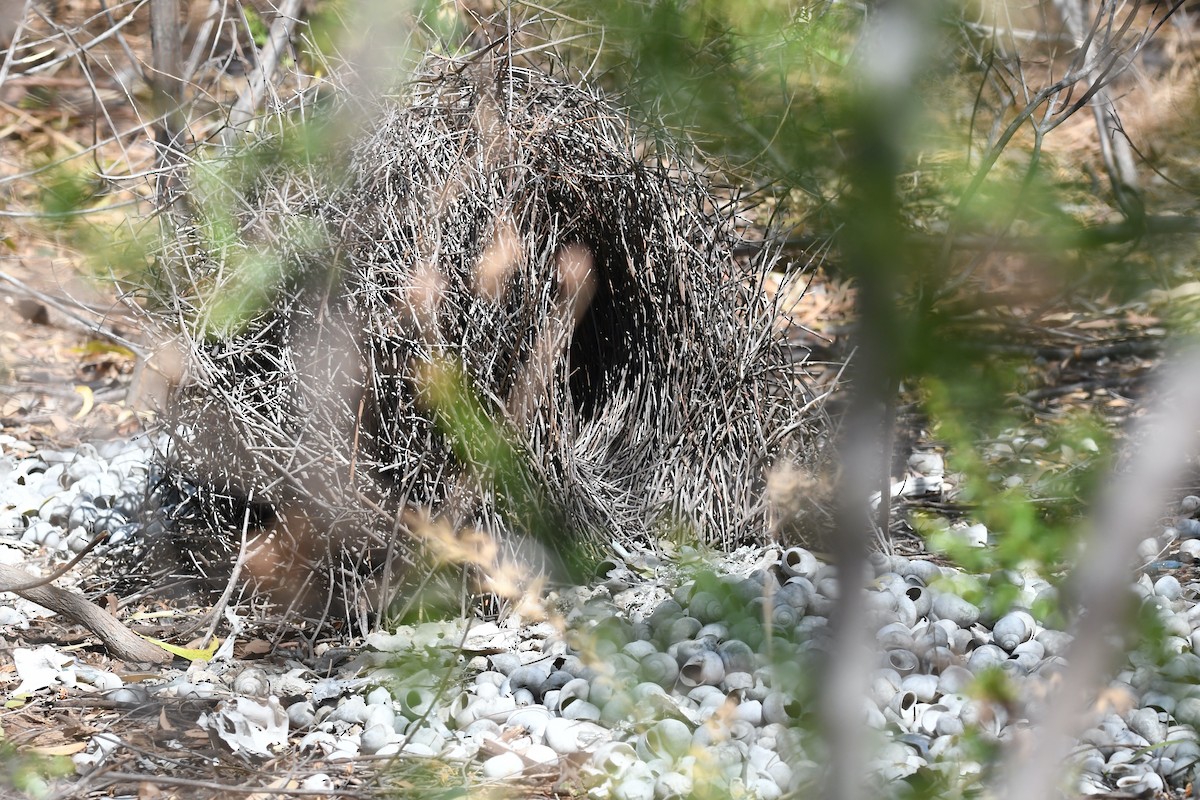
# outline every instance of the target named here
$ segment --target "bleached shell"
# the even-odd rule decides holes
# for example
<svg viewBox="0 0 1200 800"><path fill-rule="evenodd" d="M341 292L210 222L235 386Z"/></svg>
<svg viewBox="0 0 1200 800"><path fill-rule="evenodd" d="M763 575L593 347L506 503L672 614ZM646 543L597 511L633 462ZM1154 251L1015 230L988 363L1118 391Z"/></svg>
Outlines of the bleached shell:
<svg viewBox="0 0 1200 800"><path fill-rule="evenodd" d="M558 763L562 758L550 748L542 744L531 744L519 753L525 760L534 764L541 765L549 765Z"/></svg>
<svg viewBox="0 0 1200 800"><path fill-rule="evenodd" d="M521 659L516 653L506 652L494 654L488 657L494 670L503 675L508 676L515 670L521 666Z"/></svg>
<svg viewBox="0 0 1200 800"><path fill-rule="evenodd" d="M420 687L411 687L400 692L398 699L404 714L410 718L422 716L427 714L436 698L435 692L431 689Z"/></svg>
<svg viewBox="0 0 1200 800"><path fill-rule="evenodd" d="M381 725L393 730L397 716L390 704L369 704L367 710L367 714L363 722L364 728L374 725Z"/></svg>
<svg viewBox="0 0 1200 800"><path fill-rule="evenodd" d="M573 699L588 700L590 695L591 685L588 681L581 678L574 678L563 684L559 690L559 707L561 708L565 701Z"/></svg>
<svg viewBox="0 0 1200 800"><path fill-rule="evenodd" d="M679 666L675 658L666 653L654 652L643 657L640 663L639 675L645 680L653 682L661 686L669 688L675 684L679 674Z"/></svg>
<svg viewBox="0 0 1200 800"><path fill-rule="evenodd" d="M1175 695L1156 690L1150 690L1142 694L1141 703L1143 707L1165 711L1169 714L1173 711L1176 703Z"/></svg>
<svg viewBox="0 0 1200 800"><path fill-rule="evenodd" d="M601 745L597 748L591 759L592 766L610 776L617 777L623 775L630 765L638 761L638 756L633 746L625 742L613 741Z"/></svg>
<svg viewBox="0 0 1200 800"><path fill-rule="evenodd" d="M360 751L367 755L375 754L382 748L391 743L396 734L391 727L378 724L374 724L365 728L360 736Z"/></svg>
<svg viewBox="0 0 1200 800"><path fill-rule="evenodd" d="M950 666L943 670L938 677L938 691L940 695L961 694L974 680L974 674L963 666Z"/></svg>
<svg viewBox="0 0 1200 800"><path fill-rule="evenodd" d="M939 715L936 721L934 734L938 737L956 737L962 734L965 729L963 724L956 711L947 710Z"/></svg>
<svg viewBox="0 0 1200 800"><path fill-rule="evenodd" d="M240 672L233 680L232 689L234 693L252 697L264 697L270 693L270 683L266 672L258 667L248 667Z"/></svg>
<svg viewBox="0 0 1200 800"><path fill-rule="evenodd" d="M300 729L308 727L314 721L315 715L315 709L312 703L306 699L292 704L287 707L287 712L290 725L294 729Z"/></svg>
<svg viewBox="0 0 1200 800"><path fill-rule="evenodd" d="M786 630L794 628L803 615L802 611L799 611L790 605L782 604L778 604L772 610L772 622L775 627L781 629Z"/></svg>
<svg viewBox="0 0 1200 800"><path fill-rule="evenodd" d="M639 710L633 700L626 693L619 693L610 698L601 708L601 722L608 726L613 726L619 723L633 719Z"/></svg>
<svg viewBox="0 0 1200 800"><path fill-rule="evenodd" d="M736 639L729 639L717 646L717 650L726 672L748 672L753 670L756 664L757 656L751 647L746 643Z"/></svg>
<svg viewBox="0 0 1200 800"><path fill-rule="evenodd" d="M691 777L676 771L668 771L659 775L655 783L654 796L660 800L683 800L692 796L693 786L693 781Z"/></svg>
<svg viewBox="0 0 1200 800"><path fill-rule="evenodd" d="M509 673L507 682L509 690L515 690L521 688L527 688L537 693L549 677L551 669L549 664L532 664L521 666L514 669Z"/></svg>
<svg viewBox="0 0 1200 800"><path fill-rule="evenodd" d="M679 681L686 686L693 687L704 685L715 686L723 680L725 674L725 670L720 654L710 650L701 650L687 660L680 669Z"/></svg>
<svg viewBox="0 0 1200 800"><path fill-rule="evenodd" d="M645 640L635 640L627 644L623 647L621 652L635 659L640 660L652 653L657 652L657 648L653 642ZM575 677L581 677L576 674ZM575 675L572 671L570 674Z"/></svg>
<svg viewBox="0 0 1200 800"><path fill-rule="evenodd" d="M719 685L720 689L727 693L736 691L740 692L744 692L753 688L755 684L755 679L753 675L747 672L728 672L727 670L725 677Z"/></svg>
<svg viewBox="0 0 1200 800"><path fill-rule="evenodd" d="M784 551L780 560L780 570L789 577L798 576L810 578L815 574L820 567L820 563L810 551L801 547L792 547Z"/></svg>
<svg viewBox="0 0 1200 800"><path fill-rule="evenodd" d="M921 585L909 585L903 594L909 601L913 603L918 618L925 617L930 613L932 606L932 596L930 591L925 587Z"/></svg>
<svg viewBox="0 0 1200 800"><path fill-rule="evenodd" d="M1165 785L1161 776L1153 772L1148 771L1140 774L1133 774L1122 776L1116 780L1115 785L1119 791L1126 792L1131 796L1152 796L1163 790Z"/></svg>
<svg viewBox="0 0 1200 800"><path fill-rule="evenodd" d="M655 783L652 775L631 775L616 783L612 790L612 797L616 800L653 800ZM639 765L635 764L630 771L634 772Z"/></svg>
<svg viewBox="0 0 1200 800"><path fill-rule="evenodd" d="M914 602L906 596L901 596L898 600L895 615L895 620L911 627L916 624L920 618L927 614L927 608L925 612L920 611Z"/></svg>
<svg viewBox="0 0 1200 800"><path fill-rule="evenodd" d="M744 699L734 707L734 719L745 721L756 727L761 726L764 720L763 705L760 701Z"/></svg>
<svg viewBox="0 0 1200 800"><path fill-rule="evenodd" d="M865 593L865 604L868 611L877 612L893 613L897 607L899 598L897 595L887 591L872 591Z"/></svg>
<svg viewBox="0 0 1200 800"><path fill-rule="evenodd" d="M774 603L785 603L802 612L806 611L811 599L816 593L816 588L807 577L797 576L789 579L776 590L772 597Z"/></svg>
<svg viewBox="0 0 1200 800"><path fill-rule="evenodd" d="M918 673L904 677L900 687L902 691L911 691L919 702L930 703L940 694L938 689L939 679L937 675Z"/></svg>
<svg viewBox="0 0 1200 800"><path fill-rule="evenodd" d="M869 695L878 706L886 706L898 691L902 680L901 676L894 669L886 668L873 671L869 691Z"/></svg>
<svg viewBox="0 0 1200 800"><path fill-rule="evenodd" d="M699 591L691 599L688 606L688 614L704 624L717 622L727 617L729 609L726 603L714 593L705 591Z"/></svg>
<svg viewBox="0 0 1200 800"><path fill-rule="evenodd" d="M989 644L978 647L971 654L966 665L969 670L976 674L985 669L1000 666L1008 660L1008 654L996 645Z"/></svg>
<svg viewBox="0 0 1200 800"><path fill-rule="evenodd" d="M579 699L573 699L568 703L561 705L560 710L563 718L574 720L582 720L599 721L601 717L601 710L592 703Z"/></svg>
<svg viewBox="0 0 1200 800"><path fill-rule="evenodd" d="M656 758L675 759L687 754L691 747L693 735L686 723L676 719L668 718L657 721L638 738L637 753L645 760Z"/></svg>
<svg viewBox="0 0 1200 800"><path fill-rule="evenodd" d="M894 622L879 629L875 637L877 646L884 649L912 649L914 645L914 637L910 627L898 622Z"/></svg>
<svg viewBox="0 0 1200 800"><path fill-rule="evenodd" d="M911 692L901 690L889 702L884 714L898 723L906 730L911 729L915 722L918 710L918 704L916 696Z"/></svg>
<svg viewBox="0 0 1200 800"><path fill-rule="evenodd" d="M782 692L772 691L767 694L762 702L762 718L768 724L776 724L787 725L793 723L804 712L800 703Z"/></svg>
<svg viewBox="0 0 1200 800"><path fill-rule="evenodd" d="M885 662L887 666L895 670L902 678L912 673L919 667L920 663L919 658L911 650L903 649L890 649L885 652Z"/></svg>
<svg viewBox="0 0 1200 800"><path fill-rule="evenodd" d="M699 630L703 627L703 623L697 618L690 616L683 616L675 619L663 626L657 634L660 643L670 644L684 642L692 639Z"/></svg>
<svg viewBox="0 0 1200 800"><path fill-rule="evenodd" d="M612 735L610 731L590 721L569 720L558 717L552 717L548 719L544 733L545 744L562 756L591 748L611 739Z"/></svg>
<svg viewBox="0 0 1200 800"><path fill-rule="evenodd" d="M951 621L961 628L969 627L979 619L981 611L978 607L955 594L942 592L933 599L930 612L939 619Z"/></svg>
<svg viewBox="0 0 1200 800"><path fill-rule="evenodd" d="M954 717L946 706L939 704L923 704L920 708L919 715L917 721L917 728L923 733L931 737L938 735L938 726L943 715Z"/></svg>
<svg viewBox="0 0 1200 800"><path fill-rule="evenodd" d="M484 777L494 780L515 776L524 771L525 764L522 758L516 752L506 752L492 757L483 762L481 770Z"/></svg>
<svg viewBox="0 0 1200 800"><path fill-rule="evenodd" d="M992 627L992 638L994 643L1010 653L1020 644L1030 639L1035 631L1036 623L1028 612L1021 610L1015 610L1003 615Z"/></svg>

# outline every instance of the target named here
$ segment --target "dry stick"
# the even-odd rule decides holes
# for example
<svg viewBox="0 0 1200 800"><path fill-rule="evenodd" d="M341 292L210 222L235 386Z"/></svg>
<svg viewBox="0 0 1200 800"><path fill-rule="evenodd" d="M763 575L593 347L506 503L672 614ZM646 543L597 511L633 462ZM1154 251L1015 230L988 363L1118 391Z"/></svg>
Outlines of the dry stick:
<svg viewBox="0 0 1200 800"><path fill-rule="evenodd" d="M1131 145L1120 124L1119 118L1107 84L1101 83L1095 67L1087 77L1100 85L1090 100L1097 130L1102 158L1118 205L1127 218L1139 228L1145 212L1140 199L1139 182ZM1083 30L1084 8L1080 0L1055 0L1065 25L1081 50L1085 63L1092 54L1083 48L1088 48L1087 32Z"/></svg>
<svg viewBox="0 0 1200 800"><path fill-rule="evenodd" d="M300 7L300 0L282 0L269 32L268 38L258 54L258 65L248 87L239 97L230 113L227 127L222 134L222 143L226 146L231 146L243 132L243 127L251 121L266 92L268 86L274 75L280 54L290 38Z"/></svg>
<svg viewBox="0 0 1200 800"><path fill-rule="evenodd" d="M222 618L224 610L240 577L241 572L247 559L247 536L250 514L250 508L253 501L254 493L252 489L247 499L247 504L242 525L239 552L229 579L223 593L212 609L212 620L200 646L201 649L207 647L215 634L216 629Z"/></svg>
<svg viewBox="0 0 1200 800"><path fill-rule="evenodd" d="M1149 395L1158 398L1157 411L1144 417L1132 441L1141 442L1126 471L1114 476L1101 498L1093 520L1090 541L1068 584L1083 611L1075 627L1076 637L1067 655L1068 668L1056 691L1051 694L1036 732L1038 745L1031 753L1021 748L1011 748L1007 765L995 774L1009 777L997 796L1041 800L1057 797L1063 766L1071 746L1072 736L1081 727L1089 701L1120 653L1110 635L1113 622L1125 619L1126 594L1113 589L1127 584L1136 543L1150 532L1165 502L1164 487L1173 486L1200 442L1200 405L1193 401L1200 393L1200 352L1193 351L1180 358L1160 378L1162 390Z"/></svg>
<svg viewBox="0 0 1200 800"><path fill-rule="evenodd" d="M261 795L277 795L315 797L325 797L332 796L362 798L364 792L360 789L312 789L234 785L211 781L154 775L117 772L110 772L104 774L105 782L100 786L107 786L123 781L136 782L139 786L145 784L183 787L218 791L222 793Z"/></svg>
<svg viewBox="0 0 1200 800"><path fill-rule="evenodd" d="M32 578L27 582L19 584L7 584L0 580L0 592L8 592L17 593L49 584L69 571L97 546L109 536L105 532L88 543L86 547L67 563L45 577L39 578Z"/></svg>
<svg viewBox="0 0 1200 800"><path fill-rule="evenodd" d="M139 345L86 319L71 308L56 298L31 287L4 271L0 270L0 279L12 285L23 293L48 305L82 326L89 332L103 337L128 349L140 358L146 358L146 350ZM84 306L77 305L76 307L91 311Z"/></svg>
<svg viewBox="0 0 1200 800"><path fill-rule="evenodd" d="M0 564L0 585L14 586L13 593L25 599L58 613L83 626L96 635L117 658L132 662L167 663L173 658L170 654L130 631L117 619L79 594L58 587L35 585L40 581L22 569Z"/></svg>

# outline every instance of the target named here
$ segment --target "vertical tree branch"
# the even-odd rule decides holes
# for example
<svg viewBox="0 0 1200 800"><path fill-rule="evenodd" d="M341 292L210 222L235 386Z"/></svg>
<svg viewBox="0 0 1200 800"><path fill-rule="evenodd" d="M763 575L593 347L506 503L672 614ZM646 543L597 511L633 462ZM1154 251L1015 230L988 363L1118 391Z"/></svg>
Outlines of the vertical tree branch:
<svg viewBox="0 0 1200 800"><path fill-rule="evenodd" d="M924 58L928 28L925 7L897 3L879 8L867 23L859 49L860 87L851 101L853 148L844 166L850 187L842 208L841 244L845 268L856 284L855 358L850 366L850 399L838 446L840 468L833 540L829 545L838 567L839 597L831 618L833 640L824 682L822 717L831 772L824 790L827 800L856 800L863 796L862 773L867 756L859 711L871 668L863 584L871 525L868 498L878 483L881 461L890 465L890 454L883 452L890 435L880 417L886 418L906 358L896 297L897 276L906 271L895 181L904 157L904 122L914 107L912 81ZM879 503L890 503L890 482L883 489Z"/></svg>
<svg viewBox="0 0 1200 800"><path fill-rule="evenodd" d="M150 19L153 74L151 80L154 102L154 112L158 121L156 136L156 167L158 171L157 193L159 208L165 208L174 202L178 188L179 178L174 169L182 157L182 138L185 128L181 110L183 97L182 65L180 39L181 22L179 0L150 0Z"/></svg>

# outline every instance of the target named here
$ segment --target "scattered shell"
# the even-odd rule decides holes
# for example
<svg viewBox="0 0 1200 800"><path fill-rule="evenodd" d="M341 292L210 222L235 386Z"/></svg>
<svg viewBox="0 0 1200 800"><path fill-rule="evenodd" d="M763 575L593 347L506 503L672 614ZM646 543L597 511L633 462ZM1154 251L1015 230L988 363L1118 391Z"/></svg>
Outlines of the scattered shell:
<svg viewBox="0 0 1200 800"><path fill-rule="evenodd" d="M780 564L781 570L789 577L799 576L811 579L820 566L815 556L805 548L793 547L784 551L781 557Z"/></svg>
<svg viewBox="0 0 1200 800"><path fill-rule="evenodd" d="M484 776L489 779L495 780L515 776L524 771L525 764L520 755L514 752L507 752L492 757L483 762L481 769Z"/></svg>
<svg viewBox="0 0 1200 800"><path fill-rule="evenodd" d="M721 658L716 652L706 649L699 652L689 658L680 668L679 681L686 686L693 687L702 685L715 686L723 681L725 674L725 668Z"/></svg>
<svg viewBox="0 0 1200 800"><path fill-rule="evenodd" d="M1036 623L1028 612L1021 610L1014 610L1004 615L994 624L992 632L994 643L1010 654L1018 645L1030 639L1033 635L1036 627Z"/></svg>
<svg viewBox="0 0 1200 800"><path fill-rule="evenodd" d="M980 609L976 606L955 594L941 592L932 602L931 606L932 612L937 618L950 621L961 628L967 628L977 622L980 616Z"/></svg>

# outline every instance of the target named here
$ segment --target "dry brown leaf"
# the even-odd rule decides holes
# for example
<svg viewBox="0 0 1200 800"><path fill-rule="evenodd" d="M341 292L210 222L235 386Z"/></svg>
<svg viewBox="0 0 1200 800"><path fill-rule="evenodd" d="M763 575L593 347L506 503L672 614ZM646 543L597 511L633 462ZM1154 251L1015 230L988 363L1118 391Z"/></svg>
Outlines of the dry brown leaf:
<svg viewBox="0 0 1200 800"><path fill-rule="evenodd" d="M82 742L72 742L64 744L47 746L36 746L28 748L30 752L45 756L68 756L76 753L81 752L87 748L87 741Z"/></svg>

